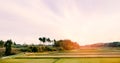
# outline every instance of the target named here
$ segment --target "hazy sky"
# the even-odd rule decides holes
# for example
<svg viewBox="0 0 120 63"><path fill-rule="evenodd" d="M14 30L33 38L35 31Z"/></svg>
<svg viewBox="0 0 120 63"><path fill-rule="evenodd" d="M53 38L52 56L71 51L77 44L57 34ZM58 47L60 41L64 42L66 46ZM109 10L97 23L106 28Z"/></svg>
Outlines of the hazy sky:
<svg viewBox="0 0 120 63"><path fill-rule="evenodd" d="M39 42L38 38L42 36L58 39L70 39L77 42L81 45L90 44L92 43L103 42L120 41L120 0L0 0L0 39L3 40L12 39L12 40L17 42L18 43L39 43Z"/></svg>

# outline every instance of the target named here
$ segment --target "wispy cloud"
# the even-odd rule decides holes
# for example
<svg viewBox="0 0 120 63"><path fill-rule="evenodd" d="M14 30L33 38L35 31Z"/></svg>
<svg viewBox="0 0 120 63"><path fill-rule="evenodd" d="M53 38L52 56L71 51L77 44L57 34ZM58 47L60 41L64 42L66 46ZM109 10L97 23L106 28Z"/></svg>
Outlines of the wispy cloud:
<svg viewBox="0 0 120 63"><path fill-rule="evenodd" d="M78 42L81 44L93 43L98 42L105 42L109 41L120 40L119 35L120 37L120 27L119 23L120 17L120 7L119 0L34 0L36 1L30 0L1 0L0 3L0 38L5 40L9 38L11 38L16 41L20 41L20 43L29 42L29 43L38 42L38 43L40 42L36 39L40 36L46 36L58 39L67 38Z"/></svg>

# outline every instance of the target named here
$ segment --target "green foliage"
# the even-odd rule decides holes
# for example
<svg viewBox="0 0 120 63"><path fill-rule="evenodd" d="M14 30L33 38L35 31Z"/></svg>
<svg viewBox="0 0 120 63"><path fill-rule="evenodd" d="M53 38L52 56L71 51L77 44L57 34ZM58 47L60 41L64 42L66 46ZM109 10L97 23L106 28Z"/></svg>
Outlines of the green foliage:
<svg viewBox="0 0 120 63"><path fill-rule="evenodd" d="M26 48L21 48L20 51L23 52L29 52L32 51Z"/></svg>
<svg viewBox="0 0 120 63"><path fill-rule="evenodd" d="M78 49L79 47L79 45L75 42L70 41L72 40L60 40L58 41L54 40L56 39L52 40L49 38L43 37L41 37L38 39L44 43L47 42L53 42L54 44L53 45L53 49L56 50L69 50ZM49 46L48 48L46 44L46 50L51 51L52 50Z"/></svg>
<svg viewBox="0 0 120 63"><path fill-rule="evenodd" d="M36 47L32 47L32 52L38 52L38 48Z"/></svg>
<svg viewBox="0 0 120 63"><path fill-rule="evenodd" d="M55 47L51 46L46 46L45 50L48 51L57 51L57 49Z"/></svg>
<svg viewBox="0 0 120 63"><path fill-rule="evenodd" d="M8 55L6 56L11 55L11 50L12 50L11 46L12 44L12 40L8 40L6 41L4 47L5 45L5 55Z"/></svg>
<svg viewBox="0 0 120 63"><path fill-rule="evenodd" d="M112 42L110 43L106 44L110 47L120 47L120 42Z"/></svg>

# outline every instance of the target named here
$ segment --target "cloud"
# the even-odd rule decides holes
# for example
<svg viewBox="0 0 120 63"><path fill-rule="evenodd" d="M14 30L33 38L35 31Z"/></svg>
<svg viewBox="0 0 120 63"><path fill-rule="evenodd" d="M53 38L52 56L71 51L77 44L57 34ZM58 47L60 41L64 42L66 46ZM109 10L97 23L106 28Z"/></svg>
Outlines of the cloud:
<svg viewBox="0 0 120 63"><path fill-rule="evenodd" d="M67 38L78 42L81 44L93 43L98 42L104 42L116 40L119 40L118 36L120 36L119 31L120 33L119 25L120 21L119 23L120 17L119 19L120 13L120 9L119 0L76 0L34 0L36 1L30 0L9 0L11 1L5 0L1 0L0 3L0 36L1 34L0 38L5 40L9 38L11 38L16 41L20 41L18 42L21 43L27 42L32 43L36 42L38 43L40 42L36 39L40 36L46 36L58 39L62 39Z"/></svg>

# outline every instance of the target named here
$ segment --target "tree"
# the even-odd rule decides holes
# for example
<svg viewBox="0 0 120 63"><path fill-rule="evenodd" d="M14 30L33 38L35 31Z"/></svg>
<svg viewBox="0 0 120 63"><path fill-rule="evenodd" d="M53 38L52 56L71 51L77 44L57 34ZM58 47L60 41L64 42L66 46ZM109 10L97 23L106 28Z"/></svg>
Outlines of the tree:
<svg viewBox="0 0 120 63"><path fill-rule="evenodd" d="M54 47L60 47L63 41L63 40L56 41L54 38Z"/></svg>
<svg viewBox="0 0 120 63"><path fill-rule="evenodd" d="M55 42L54 46L58 48L63 48L61 49L68 50L79 49L79 44L75 42L73 42L70 40L60 40L56 42Z"/></svg>
<svg viewBox="0 0 120 63"><path fill-rule="evenodd" d="M46 37L43 37L42 40L43 43L47 42L46 41Z"/></svg>
<svg viewBox="0 0 120 63"><path fill-rule="evenodd" d="M4 47L5 45L5 54L6 56L11 55L11 50L12 50L11 46L12 44L12 40L8 40L6 41Z"/></svg>
<svg viewBox="0 0 120 63"><path fill-rule="evenodd" d="M15 41L13 44L14 45L16 45Z"/></svg>
<svg viewBox="0 0 120 63"><path fill-rule="evenodd" d="M112 47L120 47L120 42L112 42L107 44L109 45L107 46Z"/></svg>
<svg viewBox="0 0 120 63"><path fill-rule="evenodd" d="M46 41L48 42L52 42L50 38L47 38Z"/></svg>
<svg viewBox="0 0 120 63"><path fill-rule="evenodd" d="M39 40L44 43L47 42L51 42L53 41L49 38L44 37L40 37Z"/></svg>
<svg viewBox="0 0 120 63"><path fill-rule="evenodd" d="M40 37L39 40L44 43L46 42L46 37Z"/></svg>
<svg viewBox="0 0 120 63"><path fill-rule="evenodd" d="M38 52L38 48L35 46L30 46L29 49L30 52Z"/></svg>
<svg viewBox="0 0 120 63"><path fill-rule="evenodd" d="M0 47L4 47L4 41L2 40L0 40Z"/></svg>

